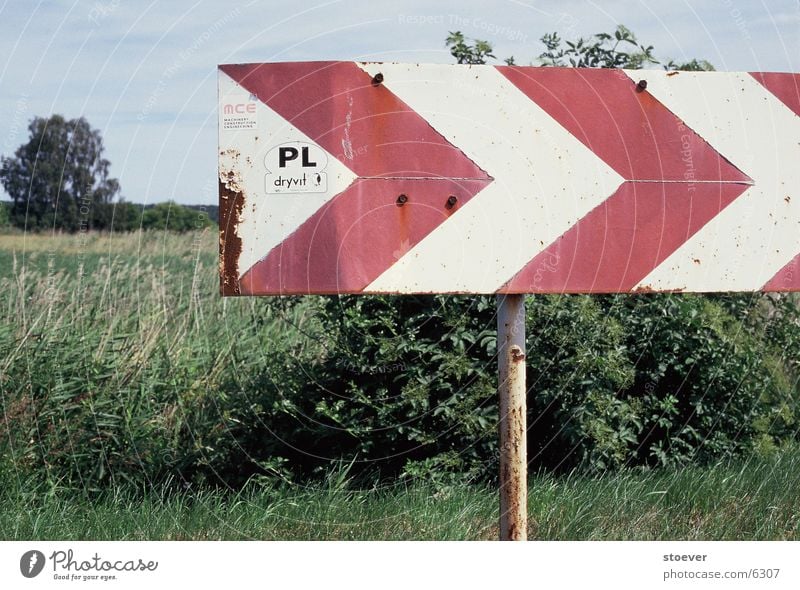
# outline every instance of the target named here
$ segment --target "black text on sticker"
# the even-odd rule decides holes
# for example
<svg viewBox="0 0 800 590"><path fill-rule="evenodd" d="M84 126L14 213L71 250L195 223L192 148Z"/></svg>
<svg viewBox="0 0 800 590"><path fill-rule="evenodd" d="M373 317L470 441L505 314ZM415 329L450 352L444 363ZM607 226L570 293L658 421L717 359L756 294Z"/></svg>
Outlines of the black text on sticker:
<svg viewBox="0 0 800 590"><path fill-rule="evenodd" d="M289 142L272 147L267 153L264 160L267 171L265 178L265 189L268 194L283 193L318 193L327 191L327 176L324 170L327 165L327 154L319 147L314 144L303 142Z"/></svg>

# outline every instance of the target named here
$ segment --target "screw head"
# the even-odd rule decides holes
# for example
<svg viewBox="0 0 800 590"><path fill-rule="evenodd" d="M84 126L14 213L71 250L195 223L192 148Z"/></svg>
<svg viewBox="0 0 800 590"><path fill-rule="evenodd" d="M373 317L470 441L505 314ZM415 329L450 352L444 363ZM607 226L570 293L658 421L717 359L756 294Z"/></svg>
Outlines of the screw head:
<svg viewBox="0 0 800 590"><path fill-rule="evenodd" d="M451 209L456 205L457 201L457 197L454 195L450 195L447 200L446 205L447 209Z"/></svg>
<svg viewBox="0 0 800 590"><path fill-rule="evenodd" d="M399 206L403 206L408 200L408 196L404 194L400 194L397 198L395 203Z"/></svg>
<svg viewBox="0 0 800 590"><path fill-rule="evenodd" d="M641 91L645 90L647 87L647 81L643 79L637 83L637 88L640 92Z"/></svg>
<svg viewBox="0 0 800 590"><path fill-rule="evenodd" d="M382 73L379 72L375 74L375 75L372 79L372 84L376 86L380 84L384 81L384 77Z"/></svg>

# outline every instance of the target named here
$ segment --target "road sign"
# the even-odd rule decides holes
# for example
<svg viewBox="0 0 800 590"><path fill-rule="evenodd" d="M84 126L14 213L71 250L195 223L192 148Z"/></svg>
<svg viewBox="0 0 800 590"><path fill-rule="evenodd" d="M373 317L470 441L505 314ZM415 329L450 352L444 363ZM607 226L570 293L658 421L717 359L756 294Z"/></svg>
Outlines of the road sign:
<svg viewBox="0 0 800 590"><path fill-rule="evenodd" d="M338 293L486 293L800 290L800 74L637 71L339 62L224 65L219 67L219 156L222 292L227 295Z"/></svg>

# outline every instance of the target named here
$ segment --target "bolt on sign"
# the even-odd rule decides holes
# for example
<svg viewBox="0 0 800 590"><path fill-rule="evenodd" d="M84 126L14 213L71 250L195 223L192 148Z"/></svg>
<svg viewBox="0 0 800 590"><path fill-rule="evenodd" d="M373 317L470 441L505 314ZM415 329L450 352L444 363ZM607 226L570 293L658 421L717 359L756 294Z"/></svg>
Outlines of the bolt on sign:
<svg viewBox="0 0 800 590"><path fill-rule="evenodd" d="M800 290L800 74L636 71L519 67L336 62L223 65L219 67L219 174L221 241L221 288L224 295L270 295L360 293L563 293L782 291Z"/></svg>

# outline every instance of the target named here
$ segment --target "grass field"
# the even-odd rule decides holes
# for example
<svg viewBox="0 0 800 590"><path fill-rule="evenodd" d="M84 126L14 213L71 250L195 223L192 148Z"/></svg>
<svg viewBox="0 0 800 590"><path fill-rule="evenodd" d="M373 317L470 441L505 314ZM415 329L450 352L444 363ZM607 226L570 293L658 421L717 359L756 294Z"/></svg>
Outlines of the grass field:
<svg viewBox="0 0 800 590"><path fill-rule="evenodd" d="M362 490L341 474L330 475L326 483L302 489L284 484L252 483L239 492L204 491L135 493L125 478L137 473L149 481L180 462L187 446L178 439L205 424L219 439L196 441L199 461L209 454L226 452L227 432L217 427L219 395L235 396L238 390L224 356L233 344L259 351L298 352L322 339L302 304L252 330L253 309L264 310L265 302L254 298L223 301L217 294L215 233L182 234L148 233L109 237L94 235L0 235L0 387L3 424L19 438L6 440L0 468L0 539L95 539L99 540L170 539L493 539L497 537L497 491L486 486L464 485L438 486L420 483ZM529 500L531 540L754 539L800 539L800 451L785 450L774 456L679 470L623 471L592 478L580 475L531 477ZM35 416L23 402L27 391L47 391L49 397ZM27 475L30 467L42 463L47 471L35 484ZM233 355L242 373L259 359ZM50 473L57 470L74 478L68 486Z"/></svg>
<svg viewBox="0 0 800 590"><path fill-rule="evenodd" d="M251 486L238 493L207 492L161 495L153 492L143 497L123 491L87 498L76 492L35 490L6 490L0 502L0 539L137 540L491 540L497 537L497 491L489 488L467 485L438 488L423 485L364 490L350 489L346 479L333 475L325 485L305 488ZM595 478L576 476L531 478L529 493L529 540L800 540L800 506L796 497L800 482L800 452L788 452L774 459L742 461L701 469L691 468L678 471L622 472Z"/></svg>

